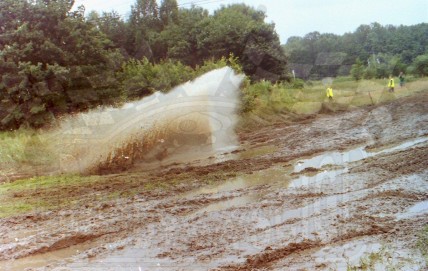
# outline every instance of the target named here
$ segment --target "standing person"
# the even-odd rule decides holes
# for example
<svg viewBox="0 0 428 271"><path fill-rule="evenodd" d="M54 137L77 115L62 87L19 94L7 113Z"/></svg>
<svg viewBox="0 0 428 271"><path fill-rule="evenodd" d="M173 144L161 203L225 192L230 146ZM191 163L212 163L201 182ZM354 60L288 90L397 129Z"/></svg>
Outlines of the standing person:
<svg viewBox="0 0 428 271"><path fill-rule="evenodd" d="M388 83L389 92L394 92L395 83L394 81L394 77L393 79L392 75L390 75Z"/></svg>
<svg viewBox="0 0 428 271"><path fill-rule="evenodd" d="M326 91L326 94L330 101L331 100L333 99L333 90L331 86L329 86Z"/></svg>
<svg viewBox="0 0 428 271"><path fill-rule="evenodd" d="M400 72L399 77L399 81L400 87L403 87L404 86L404 82L405 78L404 77L404 73L402 72Z"/></svg>

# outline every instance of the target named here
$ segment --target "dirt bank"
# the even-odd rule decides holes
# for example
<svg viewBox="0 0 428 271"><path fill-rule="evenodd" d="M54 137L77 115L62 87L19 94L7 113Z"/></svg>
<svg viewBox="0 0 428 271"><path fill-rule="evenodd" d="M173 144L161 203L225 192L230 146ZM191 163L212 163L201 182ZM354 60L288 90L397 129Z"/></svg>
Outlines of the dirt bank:
<svg viewBox="0 0 428 271"><path fill-rule="evenodd" d="M63 207L46 210L41 207L39 211L0 219L0 270L140 270L345 270L349 266L359 266L364 258L379 266L412 268L423 271L426 264L416 245L421 231L428 222L428 92L422 93L379 106L356 109L345 112L316 115L294 123L282 122L239 134L241 145L239 151L183 164L164 165L154 170L142 172L137 168L127 173L103 176L76 186L36 187L3 195L12 199L60 202Z"/></svg>

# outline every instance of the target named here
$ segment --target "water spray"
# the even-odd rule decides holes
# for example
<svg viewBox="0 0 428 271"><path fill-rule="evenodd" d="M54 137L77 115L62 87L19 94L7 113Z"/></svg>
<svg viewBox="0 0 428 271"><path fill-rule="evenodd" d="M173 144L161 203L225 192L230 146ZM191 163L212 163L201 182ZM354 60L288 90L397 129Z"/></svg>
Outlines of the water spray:
<svg viewBox="0 0 428 271"><path fill-rule="evenodd" d="M236 114L240 104L239 87L243 79L243 75L237 75L230 67L225 67L207 73L191 82L186 83L175 88L166 94L158 92L137 102L129 103L120 108L108 108L95 110L72 117L64 120L52 138L52 143L58 153L59 167L60 172L112 172L126 169L138 165L142 168L146 165L168 161L180 162L187 161L237 148L237 139L234 131L237 120Z"/></svg>

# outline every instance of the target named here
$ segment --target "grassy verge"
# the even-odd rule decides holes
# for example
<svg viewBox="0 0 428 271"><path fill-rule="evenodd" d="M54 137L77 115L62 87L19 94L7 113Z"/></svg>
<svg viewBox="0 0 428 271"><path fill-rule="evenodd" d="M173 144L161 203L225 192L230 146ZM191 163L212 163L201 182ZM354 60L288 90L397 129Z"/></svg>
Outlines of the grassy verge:
<svg viewBox="0 0 428 271"><path fill-rule="evenodd" d="M354 265L347 264L347 271L364 271L385 270L389 271L410 270L422 270L421 262L413 258L412 254L404 255L400 255L399 251L395 251L391 248L384 246L378 251L369 253L365 256L360 259L358 264Z"/></svg>
<svg viewBox="0 0 428 271"><path fill-rule="evenodd" d="M293 84L273 84L264 81L253 84L244 84L243 88L244 98L244 104L240 127L245 128L255 122L262 123L262 120L269 121L275 121L278 114L289 115L291 119L326 112L344 111L352 108L380 104L404 97L409 96L422 91L428 91L428 78L422 78L408 83L403 87L396 86L394 93L390 93L386 87L387 81L382 79L370 80L361 80L357 82L350 78L342 77L336 79L320 81L306 82L303 88L295 88ZM334 92L334 99L330 102L325 94L327 86L332 85Z"/></svg>
<svg viewBox="0 0 428 271"><path fill-rule="evenodd" d="M419 236L419 238L417 242L417 248L419 249L423 256L425 260L426 265L428 266L428 226L425 226L425 227L421 232Z"/></svg>
<svg viewBox="0 0 428 271"><path fill-rule="evenodd" d="M146 175L142 174L130 174L126 175L94 176L67 175L53 176L46 176L23 179L0 185L0 217L8 217L31 212L53 210L63 208L87 206L85 207L92 207L101 203L125 197L130 197L140 193L148 193L161 189L166 190L171 188L174 184L172 181L163 183L157 182L152 183Z"/></svg>
<svg viewBox="0 0 428 271"><path fill-rule="evenodd" d="M400 251L396 251L389 247L384 246L378 251L372 252L361 258L360 259L358 264L352 265L348 264L347 271L355 271L384 270L421 270L428 265L428 226L425 226L419 234L416 244L416 249L420 251L410 251L406 254L400 255ZM423 260L414 259L415 255L422 255Z"/></svg>
<svg viewBox="0 0 428 271"><path fill-rule="evenodd" d="M78 194L86 189L86 187L96 185L100 178L99 176L86 177L75 175L68 175L66 176L49 176L24 179L13 182L0 185L0 217L6 217L39 210L50 210L79 203L82 200L86 193L82 193L83 197Z"/></svg>
<svg viewBox="0 0 428 271"><path fill-rule="evenodd" d="M181 193L192 189L201 185L214 184L235 176L235 173L217 171L201 175L182 172L178 174L156 175L152 173L143 172L139 173L129 173L101 176L62 175L56 176L46 176L23 179L8 183L4 183L0 185L0 218L9 217L22 214L34 212L60 209L64 208L83 207L92 208L104 203L114 201L121 198L128 198L138 195L143 195L148 198L156 198L163 195Z"/></svg>
<svg viewBox="0 0 428 271"><path fill-rule="evenodd" d="M9 132L0 132L0 169L7 167L1 166L5 164L11 165L16 164L24 164L36 166L39 165L52 163L55 159L54 153L49 144L49 136L32 130L26 130L23 129ZM43 155L39 154L43 153Z"/></svg>

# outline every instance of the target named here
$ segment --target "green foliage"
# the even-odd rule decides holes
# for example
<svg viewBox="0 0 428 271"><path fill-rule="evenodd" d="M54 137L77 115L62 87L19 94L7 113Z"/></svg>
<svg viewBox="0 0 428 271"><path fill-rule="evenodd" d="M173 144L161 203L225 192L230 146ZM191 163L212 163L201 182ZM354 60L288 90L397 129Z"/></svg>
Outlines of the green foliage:
<svg viewBox="0 0 428 271"><path fill-rule="evenodd" d="M121 93L128 99L134 99L149 95L156 91L166 92L170 90L174 87L185 82L193 79L209 71L227 66L232 67L236 72L240 72L242 70L237 58L230 54L229 58L223 57L217 61L213 59L205 61L202 66L196 66L195 69L185 65L178 61L170 60L162 61L156 64L151 63L146 57L140 61L134 59L124 63L121 70L117 72L117 77L121 84Z"/></svg>
<svg viewBox="0 0 428 271"><path fill-rule="evenodd" d="M362 79L364 72L364 66L360 59L358 58L357 57L356 63L352 65L351 72L351 76L357 81L361 79Z"/></svg>
<svg viewBox="0 0 428 271"><path fill-rule="evenodd" d="M201 75L212 70L222 68L228 66L232 68L237 73L242 73L242 67L240 63L238 58L236 57L231 53L228 58L224 57L219 58L221 59L216 60L213 58L209 60L204 61L203 65L201 66L196 66L194 71L195 71L194 77L195 76L196 77Z"/></svg>
<svg viewBox="0 0 428 271"><path fill-rule="evenodd" d="M180 62L174 63L172 61L168 61L157 64L150 63L148 59L145 58L141 61L135 60L131 60L124 64L121 71L117 74L119 79L122 83L123 92L128 98L133 99L149 95L157 90L166 91L170 89L170 88L191 78L189 68L186 69Z"/></svg>
<svg viewBox="0 0 428 271"><path fill-rule="evenodd" d="M137 59L142 59L145 57L151 60L157 59L154 53L161 48L156 44L162 25L159 16L159 9L156 0L136 0L135 4L131 8L131 13L127 25L126 42L124 45L128 54Z"/></svg>
<svg viewBox="0 0 428 271"><path fill-rule="evenodd" d="M299 100L298 95L302 92L303 86L303 82L301 79L297 79L289 83L277 83L273 84L269 81L263 80L255 83L245 82L242 87L243 99L242 97L243 102L241 110L244 113L255 112L253 113L267 112L271 112L275 113L280 112L290 112Z"/></svg>
<svg viewBox="0 0 428 271"><path fill-rule="evenodd" d="M304 84L305 84L304 80L300 79L301 78L297 78L295 79L290 82L291 84L291 88L296 89L302 89L304 88Z"/></svg>
<svg viewBox="0 0 428 271"><path fill-rule="evenodd" d="M197 47L200 57L206 59L210 57L219 58L233 54L240 59L244 72L254 80L260 80L265 79L273 82L288 79L286 69L286 60L273 25L264 23L265 14L250 7L243 4L237 4L221 8L215 12L213 16L206 18L199 24L203 31L198 32L196 36L197 43Z"/></svg>
<svg viewBox="0 0 428 271"><path fill-rule="evenodd" d="M49 139L45 136L40 135L33 131L20 129L15 131L5 132L0 132L0 165L10 165L5 168L12 168L11 165L16 163L22 165L24 164L31 165L52 164L56 158L53 154L53 150L49 146Z"/></svg>
<svg viewBox="0 0 428 271"><path fill-rule="evenodd" d="M198 64L195 68L195 75L198 76L215 69L221 68L227 66L227 62L226 58L223 57L218 60L215 60L214 58L207 60L204 61L203 65L199 66Z"/></svg>
<svg viewBox="0 0 428 271"><path fill-rule="evenodd" d="M0 75L0 129L15 129L21 126L41 127L53 122L56 116L90 109L99 105L114 104L148 95L156 90L167 91L174 86L212 69L229 65L239 72L245 72L254 80L265 80L275 81L287 79L286 61L273 25L264 22L265 14L243 4L223 7L211 15L205 10L194 6L188 9L178 9L177 0L162 0L159 8L156 0L136 0L126 21L115 11L101 14L92 11L86 18L83 6L71 12L74 0L47 1L43 0L5 0L0 2Z"/></svg>
<svg viewBox="0 0 428 271"><path fill-rule="evenodd" d="M414 74L418 76L428 76L428 54L424 54L417 57L409 68L408 72Z"/></svg>
<svg viewBox="0 0 428 271"><path fill-rule="evenodd" d="M2 37L0 44L0 98L2 105L0 111L0 129L15 129L23 125L37 127L45 126L53 121L55 115L86 109L108 102L117 95L115 90L116 82L106 70L113 69L118 65L108 58L114 55L114 51L108 49L112 44L103 33L85 20L83 10L70 11L74 1L69 0L51 1L36 0L31 2L24 0L6 0L0 2L0 33ZM104 77L101 81L100 74Z"/></svg>
<svg viewBox="0 0 428 271"><path fill-rule="evenodd" d="M269 95L269 88L270 90L272 84L269 82L265 81L261 81L253 84L250 84L250 82L247 82L243 85L246 86L242 88L243 97L242 100L241 111L244 113L250 112L256 110L256 109L261 107L260 102L260 101L265 100L267 100Z"/></svg>
<svg viewBox="0 0 428 271"><path fill-rule="evenodd" d="M353 64L350 73L351 76L357 81L363 78L367 79L382 78L386 78L390 75L398 76L399 73L405 70L405 66L402 62L399 56L392 56L385 54L377 54L369 57L367 67L365 67L362 61L358 57L355 64Z"/></svg>
<svg viewBox="0 0 428 271"><path fill-rule="evenodd" d="M130 21L135 25L141 27L145 27L154 28L159 26L159 9L156 0L137 0L135 4L131 8L131 14Z"/></svg>
<svg viewBox="0 0 428 271"><path fill-rule="evenodd" d="M120 14L114 11L110 12L103 12L101 17L97 12L93 11L88 15L88 23L89 23L97 27L100 31L106 35L106 36L111 42L108 47L114 48L118 48L125 47L127 43L128 35L128 29L125 22L121 18Z"/></svg>
<svg viewBox="0 0 428 271"><path fill-rule="evenodd" d="M368 78L381 78L404 71L407 65L413 62L407 71L419 76L427 75L427 57L422 55L428 51L427 24L405 27L382 26L378 24L362 25L354 32L341 36L312 32L302 38L292 37L282 48L274 25L265 22L266 14L244 4L236 4L222 7L211 15L201 7L179 8L176 0L162 0L159 7L156 0L135 0L129 18L123 19L116 11L100 14L93 12L86 15L83 6L72 12L73 0L48 1L44 0L1 0L0 8L0 129L16 129L20 127L43 127L55 122L56 116L88 110L100 105L114 105L130 99L136 99L160 90L164 92L205 72L228 65L248 76L247 88L243 88L244 111L250 111L259 105L277 107L280 102L293 100L278 89L302 89L305 83L300 79L285 83L290 80L287 64L302 78L318 79L325 76L351 73L355 79ZM362 61L351 67L358 56ZM365 67L366 59L370 64ZM256 82L253 88L250 82ZM272 101L272 94L276 100Z"/></svg>
<svg viewBox="0 0 428 271"><path fill-rule="evenodd" d="M383 26L378 23L373 23L369 25L362 25L356 29L353 33L348 33L341 36L330 34L321 34L318 32L312 32L303 37L290 37L284 47L285 51L289 58L290 67L296 71L297 76L305 79L310 78L319 79L325 77L332 77L341 74L350 66L354 64L357 58L361 60L364 64L370 61L370 67L365 73L365 78L380 78L389 73L398 75L399 71L404 71L407 65L411 64L416 57L425 53L428 51L428 24L424 23L411 26ZM376 59L380 59L380 63L377 63Z"/></svg>
<svg viewBox="0 0 428 271"><path fill-rule="evenodd" d="M394 257L398 252L388 246L382 246L380 250L374 252L368 253L364 256L360 258L359 263L360 264L354 265L347 264L347 271L358 271L383 270L391 271L406 270L412 267L410 266L415 266L415 262L410 256L406 256Z"/></svg>
<svg viewBox="0 0 428 271"><path fill-rule="evenodd" d="M2 194L2 198L0 198L0 217L16 216L17 215L37 210L50 210L72 205L73 204L81 204L84 200L81 196L68 192L76 186L95 185L102 180L100 177L96 176L85 177L76 175L60 175L62 176L35 177L28 179L23 179L8 183L3 184L0 188L0 193ZM23 195L28 195L21 197L15 197L16 194ZM37 197L32 193L37 189ZM100 196L100 201L108 199L107 197L103 199ZM52 193L55 193L56 197L52 197Z"/></svg>
<svg viewBox="0 0 428 271"><path fill-rule="evenodd" d="M159 16L162 22L163 26L166 26L172 23L176 23L178 20L178 5L176 0L163 0L160 7L159 12Z"/></svg>
<svg viewBox="0 0 428 271"><path fill-rule="evenodd" d="M177 23L169 23L159 35L158 40L164 48L164 50L159 57L169 58L177 60L187 65L194 67L203 63L203 61L211 58L207 55L203 55L203 50L198 49L198 43L197 38L200 32L204 31L203 25L207 17L208 19L208 11L198 7L192 7L188 9L180 9L178 13Z"/></svg>
<svg viewBox="0 0 428 271"><path fill-rule="evenodd" d="M426 264L428 264L428 226L425 226L424 228L419 235L419 238L417 242L417 246L420 251L425 259Z"/></svg>
<svg viewBox="0 0 428 271"><path fill-rule="evenodd" d="M393 75L398 76L399 72L404 70L404 66L400 60L398 56L392 56L385 54L380 54L376 55L372 55L368 61L368 65L364 72L364 78L368 79L377 78L386 78L390 76L388 75Z"/></svg>

